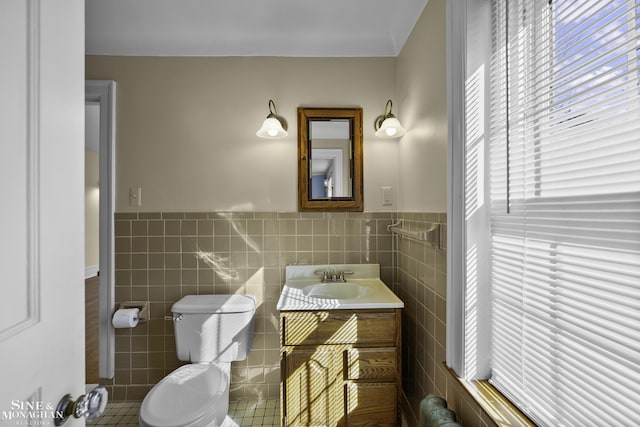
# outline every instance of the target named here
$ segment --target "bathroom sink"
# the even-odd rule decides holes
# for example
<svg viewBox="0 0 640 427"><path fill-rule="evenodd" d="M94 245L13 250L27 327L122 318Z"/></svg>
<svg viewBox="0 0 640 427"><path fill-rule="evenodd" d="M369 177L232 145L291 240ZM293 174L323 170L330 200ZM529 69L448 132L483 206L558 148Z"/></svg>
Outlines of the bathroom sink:
<svg viewBox="0 0 640 427"><path fill-rule="evenodd" d="M281 311L294 310L322 310L355 309L403 308L404 304L379 277L379 264L344 264L340 265L300 265L286 266L286 279L276 308ZM318 277L323 271L340 272L349 272L346 282L320 282Z"/></svg>
<svg viewBox="0 0 640 427"><path fill-rule="evenodd" d="M360 285L346 282L347 283L318 283L306 286L302 289L302 293L307 296L314 298L327 299L351 299L366 295L368 288Z"/></svg>

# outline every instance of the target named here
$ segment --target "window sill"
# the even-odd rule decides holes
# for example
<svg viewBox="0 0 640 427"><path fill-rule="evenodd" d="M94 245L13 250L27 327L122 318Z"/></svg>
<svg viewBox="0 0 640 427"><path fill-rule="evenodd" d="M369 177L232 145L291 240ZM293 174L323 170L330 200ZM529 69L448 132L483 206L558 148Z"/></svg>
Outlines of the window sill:
<svg viewBox="0 0 640 427"><path fill-rule="evenodd" d="M445 367L453 378L455 378L496 425L502 427L535 427L537 426L487 381L467 381L458 377L456 373L445 365Z"/></svg>

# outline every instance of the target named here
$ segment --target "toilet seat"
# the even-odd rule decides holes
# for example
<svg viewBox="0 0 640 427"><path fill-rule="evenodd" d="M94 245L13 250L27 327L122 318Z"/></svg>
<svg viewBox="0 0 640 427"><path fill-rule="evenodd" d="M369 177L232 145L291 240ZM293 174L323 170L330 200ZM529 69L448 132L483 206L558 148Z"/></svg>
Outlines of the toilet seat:
<svg viewBox="0 0 640 427"><path fill-rule="evenodd" d="M173 371L152 388L145 398L141 406L139 420L142 427L185 427L220 426L226 417L228 406L229 379L230 363L213 364L191 364L185 365Z"/></svg>

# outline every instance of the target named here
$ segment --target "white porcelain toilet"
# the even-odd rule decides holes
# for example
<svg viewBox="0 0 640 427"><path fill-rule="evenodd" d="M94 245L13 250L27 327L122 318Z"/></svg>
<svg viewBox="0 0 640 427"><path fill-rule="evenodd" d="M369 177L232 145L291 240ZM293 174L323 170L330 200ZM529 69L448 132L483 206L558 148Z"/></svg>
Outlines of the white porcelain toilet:
<svg viewBox="0 0 640 427"><path fill-rule="evenodd" d="M236 425L227 415L229 401L230 367L231 361L245 360L252 346L255 311L255 301L251 296L239 295L189 295L176 302L172 307L177 353L179 360L193 362L176 369L164 378L149 391L141 405L139 420L142 427L223 427Z"/></svg>

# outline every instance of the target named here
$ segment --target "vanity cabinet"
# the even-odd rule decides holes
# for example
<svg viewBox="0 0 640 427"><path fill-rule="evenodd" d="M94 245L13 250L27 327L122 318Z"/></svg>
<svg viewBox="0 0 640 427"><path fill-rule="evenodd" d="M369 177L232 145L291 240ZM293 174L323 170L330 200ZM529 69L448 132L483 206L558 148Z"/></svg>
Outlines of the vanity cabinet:
<svg viewBox="0 0 640 427"><path fill-rule="evenodd" d="M401 309L359 309L354 310L300 311L282 311L280 315L281 359L281 413L283 426L399 426L399 399L401 387L400 323Z"/></svg>

